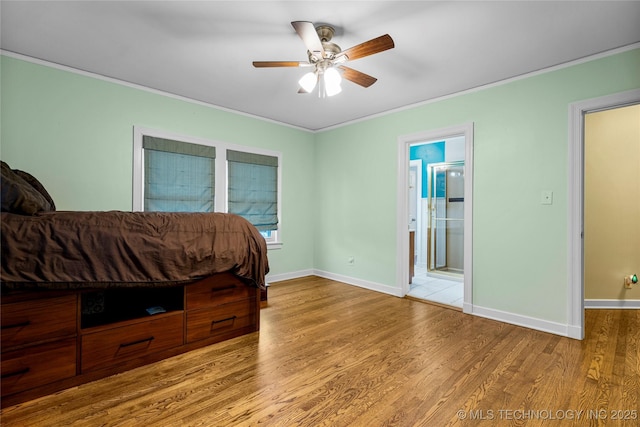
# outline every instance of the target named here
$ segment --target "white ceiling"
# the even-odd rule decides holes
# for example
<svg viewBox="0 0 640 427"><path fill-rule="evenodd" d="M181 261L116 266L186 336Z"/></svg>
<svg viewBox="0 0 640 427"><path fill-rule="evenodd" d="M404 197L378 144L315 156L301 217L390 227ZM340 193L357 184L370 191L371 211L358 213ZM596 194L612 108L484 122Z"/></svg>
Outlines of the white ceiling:
<svg viewBox="0 0 640 427"><path fill-rule="evenodd" d="M0 5L1 30L0 39L3 50L71 67L310 130L318 130L462 91L640 42L640 1L628 1L253 1L3 1ZM291 26L290 21L306 21L331 24L337 30L333 39L343 50L386 33L395 40L395 49L346 63L350 67L379 78L375 85L366 88L344 81L342 94L321 100L315 94L298 94L297 80L309 69L303 68L253 68L252 61L276 60L307 61L306 48Z"/></svg>

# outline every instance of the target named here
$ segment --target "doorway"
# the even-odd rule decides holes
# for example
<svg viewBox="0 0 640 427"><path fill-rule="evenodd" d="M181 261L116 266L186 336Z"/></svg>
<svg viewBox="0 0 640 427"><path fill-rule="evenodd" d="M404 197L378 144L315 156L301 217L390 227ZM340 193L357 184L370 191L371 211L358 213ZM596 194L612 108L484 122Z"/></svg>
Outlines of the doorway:
<svg viewBox="0 0 640 427"><path fill-rule="evenodd" d="M569 198L569 214L568 241L569 257L568 282L569 282L567 299L569 303L568 314L567 336L578 339L583 339L585 334L584 327L584 311L585 307L584 292L584 184L584 136L585 115L589 113L623 107L640 103L640 88L628 91L573 103L569 107L569 160L568 164L569 174L568 192Z"/></svg>
<svg viewBox="0 0 640 427"><path fill-rule="evenodd" d="M398 179L398 275L403 291L402 295L450 306L470 313L472 309L471 278L471 233L473 124L464 125L400 137L398 143L399 174Z"/></svg>
<svg viewBox="0 0 640 427"><path fill-rule="evenodd" d="M640 242L640 181L638 171L640 164L640 104L636 104L585 114L584 157L584 286L585 308L640 308L640 286L624 285L624 277L640 273L640 258L636 250L636 242Z"/></svg>
<svg viewBox="0 0 640 427"><path fill-rule="evenodd" d="M410 252L409 267L409 289L406 296L454 308L461 309L463 304L464 256L464 172L465 140L464 136L452 136L440 140L415 143L410 145L409 194L409 213L410 247L415 249ZM422 190L421 181L427 183Z"/></svg>

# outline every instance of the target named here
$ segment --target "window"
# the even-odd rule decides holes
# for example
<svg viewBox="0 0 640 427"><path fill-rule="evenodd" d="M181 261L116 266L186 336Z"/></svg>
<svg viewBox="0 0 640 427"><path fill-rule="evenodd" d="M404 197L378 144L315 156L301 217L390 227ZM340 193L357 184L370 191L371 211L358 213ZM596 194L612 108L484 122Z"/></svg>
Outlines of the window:
<svg viewBox="0 0 640 427"><path fill-rule="evenodd" d="M228 212L242 216L254 225L265 238L270 248L280 247L281 243L279 230L281 170L281 153L171 134L164 132L136 127L134 131L134 168L133 209L137 211L206 212Z"/></svg>
<svg viewBox="0 0 640 427"><path fill-rule="evenodd" d="M215 147L204 146L144 135L143 139L144 161L144 211L203 212L214 212L215 196Z"/></svg>
<svg viewBox="0 0 640 427"><path fill-rule="evenodd" d="M242 216L248 220L262 232L276 231L278 220L277 213L277 179L278 157L261 155L231 150L227 150L228 180L228 212Z"/></svg>

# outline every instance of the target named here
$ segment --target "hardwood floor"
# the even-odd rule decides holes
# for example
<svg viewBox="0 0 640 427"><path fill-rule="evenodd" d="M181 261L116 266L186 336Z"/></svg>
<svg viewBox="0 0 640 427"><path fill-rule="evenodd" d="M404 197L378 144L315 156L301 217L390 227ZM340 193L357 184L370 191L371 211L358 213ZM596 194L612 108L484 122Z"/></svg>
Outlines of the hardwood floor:
<svg viewBox="0 0 640 427"><path fill-rule="evenodd" d="M269 305L261 311L261 331L2 410L1 426L331 426L485 426L508 425L583 426L587 425L638 426L640 399L640 310L591 310L586 312L586 340L579 341L505 324L410 300L403 299L316 277L309 277L273 284L269 289Z"/></svg>

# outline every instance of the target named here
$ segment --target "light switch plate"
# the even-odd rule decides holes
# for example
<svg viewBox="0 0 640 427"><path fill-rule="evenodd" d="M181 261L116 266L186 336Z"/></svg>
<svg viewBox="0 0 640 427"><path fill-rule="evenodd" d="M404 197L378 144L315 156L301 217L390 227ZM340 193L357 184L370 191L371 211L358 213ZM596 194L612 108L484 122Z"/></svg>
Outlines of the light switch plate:
<svg viewBox="0 0 640 427"><path fill-rule="evenodd" d="M541 204L546 205L551 205L553 202L553 192L549 190L543 190L541 193Z"/></svg>

